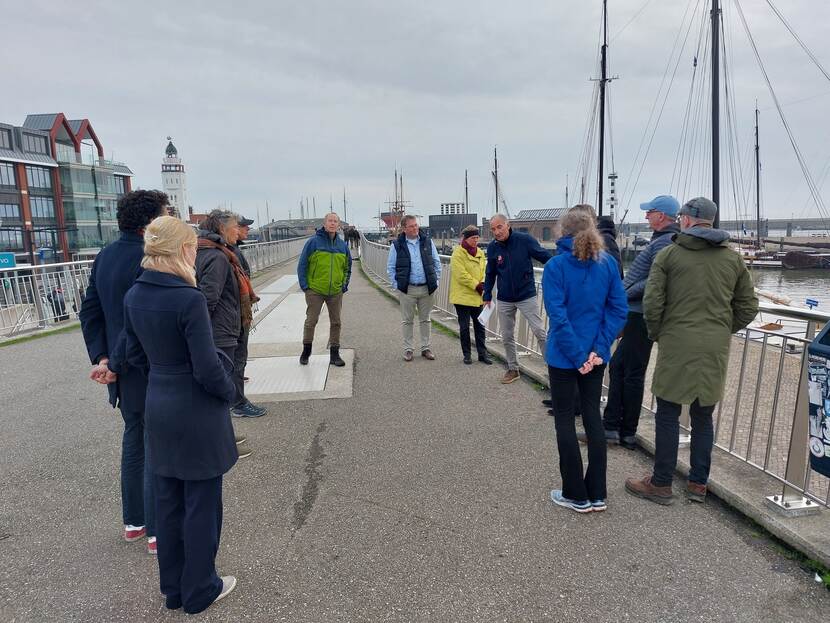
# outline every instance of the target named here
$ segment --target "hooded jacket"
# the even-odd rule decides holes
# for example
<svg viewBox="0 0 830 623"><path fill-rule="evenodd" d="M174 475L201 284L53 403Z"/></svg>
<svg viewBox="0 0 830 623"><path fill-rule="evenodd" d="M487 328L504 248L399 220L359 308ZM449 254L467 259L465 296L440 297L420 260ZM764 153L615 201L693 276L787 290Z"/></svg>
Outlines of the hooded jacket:
<svg viewBox="0 0 830 623"><path fill-rule="evenodd" d="M597 220L597 228L603 239L605 246L605 250L614 258L617 263L619 272L621 279L624 276L622 262L621 254L617 240L617 233L616 226L613 220L610 216L600 216Z"/></svg>
<svg viewBox="0 0 830 623"><path fill-rule="evenodd" d="M205 297L213 331L213 339L216 346L222 348L236 346L241 332L241 312L239 286L229 259L221 249L213 248L199 248L196 257L196 275L197 283ZM216 233L200 230L198 236L226 246L225 240Z"/></svg>
<svg viewBox="0 0 830 623"><path fill-rule="evenodd" d="M627 304L616 261L603 250L597 260L579 260L572 253L573 237L562 237L557 242L557 254L544 267L542 283L544 305L549 319L549 327L545 357L547 364L555 368L578 369L586 362L592 351L606 362L610 359L610 347L625 323L627 314Z"/></svg>
<svg viewBox="0 0 830 623"><path fill-rule="evenodd" d="M681 232L678 224L673 223L661 230L654 231L650 242L636 257L634 261L630 266L623 282L627 297L630 311L642 313L643 309L642 301L647 281L652 264L657 254L672 243L674 235Z"/></svg>
<svg viewBox="0 0 830 623"><path fill-rule="evenodd" d="M336 235L333 240L322 226L308 239L298 260L297 271L299 283L302 290L310 289L315 292L324 296L334 295L347 291L350 279L352 258L348 246L344 240Z"/></svg>
<svg viewBox="0 0 830 623"><path fill-rule="evenodd" d="M487 260L483 296L483 301L491 301L493 287L497 284L497 300L508 302L519 302L536 296L536 290L532 260L535 259L544 264L552 257L552 253L541 246L537 240L527 233L514 231L511 227L509 237L504 242L496 240L490 242L486 251Z"/></svg>
<svg viewBox="0 0 830 623"><path fill-rule="evenodd" d="M715 404L723 397L732 334L748 325L758 313L758 302L750 275L741 257L728 246L729 234L723 230L701 227L694 227L673 236L674 243L659 253L652 264L643 299L645 320L650 338L658 343L658 355L651 392L662 399L681 404L691 404L696 398L703 407Z"/></svg>

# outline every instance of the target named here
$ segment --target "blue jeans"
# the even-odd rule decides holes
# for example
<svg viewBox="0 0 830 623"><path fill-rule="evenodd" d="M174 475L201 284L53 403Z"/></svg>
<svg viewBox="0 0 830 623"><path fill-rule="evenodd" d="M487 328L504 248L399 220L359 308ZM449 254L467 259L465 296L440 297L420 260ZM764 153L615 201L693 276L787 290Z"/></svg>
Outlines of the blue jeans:
<svg viewBox="0 0 830 623"><path fill-rule="evenodd" d="M655 462L652 483L656 486L671 486L677 460L679 441L679 418L681 411L681 405L657 397L657 410L655 416ZM697 399L690 405L691 433L690 458L691 467L688 481L698 484L706 485L709 477L714 436L712 415L716 405L701 406Z"/></svg>
<svg viewBox="0 0 830 623"><path fill-rule="evenodd" d="M147 454L146 434L143 412L134 412L121 410L125 426L122 441L121 472L121 488L123 521L125 525L146 526L147 536L155 536L155 510L153 481Z"/></svg>

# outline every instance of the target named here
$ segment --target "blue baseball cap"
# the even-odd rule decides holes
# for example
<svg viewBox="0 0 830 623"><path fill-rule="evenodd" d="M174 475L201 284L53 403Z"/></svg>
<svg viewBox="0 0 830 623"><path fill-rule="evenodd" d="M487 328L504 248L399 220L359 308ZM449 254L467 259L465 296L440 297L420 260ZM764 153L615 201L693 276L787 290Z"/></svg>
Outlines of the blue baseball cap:
<svg viewBox="0 0 830 623"><path fill-rule="evenodd" d="M650 201L645 203L640 203L640 209L647 212L653 210L661 212L672 218L676 218L679 210L680 210L680 205L676 198L670 195L659 195Z"/></svg>

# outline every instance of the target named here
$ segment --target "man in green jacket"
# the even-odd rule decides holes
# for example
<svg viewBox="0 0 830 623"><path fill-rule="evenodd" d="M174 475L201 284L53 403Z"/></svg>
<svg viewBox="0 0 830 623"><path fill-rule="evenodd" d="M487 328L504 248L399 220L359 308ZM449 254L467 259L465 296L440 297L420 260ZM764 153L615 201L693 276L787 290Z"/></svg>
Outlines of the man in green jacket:
<svg viewBox="0 0 830 623"><path fill-rule="evenodd" d="M712 416L715 406L723 397L732 334L746 327L758 313L758 302L750 275L741 257L728 246L729 233L712 227L718 208L710 199L700 197L689 201L679 210L681 233L675 235L673 242L656 256L647 281L644 299L644 316L650 339L658 343L658 356L652 384L652 393L656 396L657 410L655 416L656 443L654 473L641 479L629 478L624 485L631 494L665 505L673 503L672 480L677 461L680 411L683 404L690 405L692 431L689 481L686 494L691 501L704 502L714 440Z"/></svg>
<svg viewBox="0 0 830 623"><path fill-rule="evenodd" d="M298 261L297 271L299 284L305 295L307 306L303 335L303 350L300 357L300 365L307 365L311 356L314 333L323 305L327 307L330 322L329 335L330 365L341 367L346 365L339 353L340 341L342 300L343 294L347 292L351 273L352 258L347 244L338 234L340 219L336 213L330 212L324 218L323 225L306 243Z"/></svg>

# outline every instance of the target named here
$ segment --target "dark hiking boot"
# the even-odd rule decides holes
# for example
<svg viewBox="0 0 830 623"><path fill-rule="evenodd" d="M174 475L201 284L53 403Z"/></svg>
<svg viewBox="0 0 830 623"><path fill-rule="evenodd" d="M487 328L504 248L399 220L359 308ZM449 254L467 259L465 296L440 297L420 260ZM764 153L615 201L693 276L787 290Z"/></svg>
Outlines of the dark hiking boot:
<svg viewBox="0 0 830 623"><path fill-rule="evenodd" d="M619 445L627 449L632 450L636 450L637 446L636 437L633 435L629 436L620 436L619 441Z"/></svg>
<svg viewBox="0 0 830 623"><path fill-rule="evenodd" d="M492 360L486 352L483 354L479 354L478 359L478 361L486 365L492 365Z"/></svg>
<svg viewBox="0 0 830 623"><path fill-rule="evenodd" d="M300 357L300 365L307 365L312 351L312 344L303 344L303 349L302 353Z"/></svg>
<svg viewBox="0 0 830 623"><path fill-rule="evenodd" d="M330 350L330 365L333 365L337 367L345 367L345 361L340 357L339 350L339 345L331 345Z"/></svg>
<svg viewBox="0 0 830 623"><path fill-rule="evenodd" d="M651 501L661 505L673 505L674 499L671 486L654 486L651 481L651 476L647 476L641 479L631 478L626 479L625 484L625 489L631 494Z"/></svg>
<svg viewBox="0 0 830 623"><path fill-rule="evenodd" d="M686 490L688 500L692 502L704 503L707 492L707 486L698 483L688 482Z"/></svg>
<svg viewBox="0 0 830 623"><path fill-rule="evenodd" d="M604 430L606 442L611 445L617 444L621 444L621 440L618 431L608 430ZM583 431L577 431L577 437L578 441L583 443L587 443L587 434Z"/></svg>

